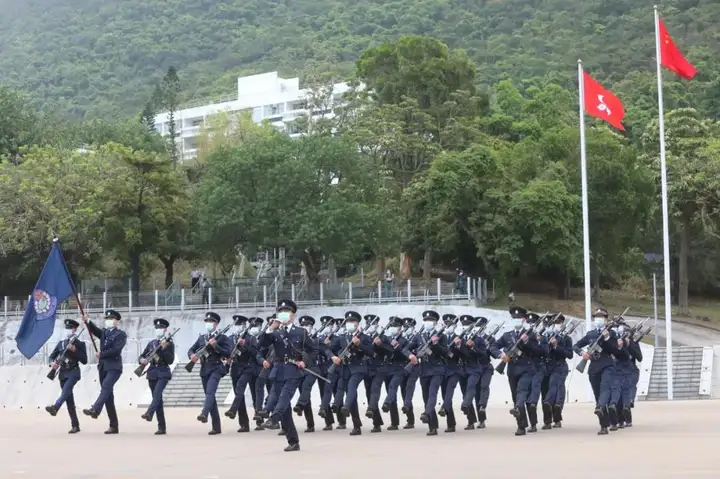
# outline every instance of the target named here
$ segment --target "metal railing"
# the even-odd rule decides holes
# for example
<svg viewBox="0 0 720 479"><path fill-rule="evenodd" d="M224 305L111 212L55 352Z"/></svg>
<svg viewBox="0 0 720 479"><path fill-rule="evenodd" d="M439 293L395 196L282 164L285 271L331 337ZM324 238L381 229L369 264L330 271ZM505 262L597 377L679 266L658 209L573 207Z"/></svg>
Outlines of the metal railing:
<svg viewBox="0 0 720 479"><path fill-rule="evenodd" d="M344 282L337 284L320 283L307 285L301 289L294 283L289 288L277 280L270 284L251 284L226 288L209 288L197 290L181 288L176 294L167 294L172 289L135 292L105 292L101 294L88 294L80 297L84 310L89 314L100 314L108 308L126 312L194 311L228 307L239 309L245 307L273 307L280 298L290 298L301 306L336 306L357 304L420 303L430 304L452 301L477 301L483 304L487 301L485 280L481 278L467 278L467 285L458 291L455 284L438 279L429 281L409 280L388 285L381 281L376 283ZM29 297L21 299L4 297L0 317L6 321L22 319ZM75 299L61 303L58 311L61 318L77 315L79 309Z"/></svg>

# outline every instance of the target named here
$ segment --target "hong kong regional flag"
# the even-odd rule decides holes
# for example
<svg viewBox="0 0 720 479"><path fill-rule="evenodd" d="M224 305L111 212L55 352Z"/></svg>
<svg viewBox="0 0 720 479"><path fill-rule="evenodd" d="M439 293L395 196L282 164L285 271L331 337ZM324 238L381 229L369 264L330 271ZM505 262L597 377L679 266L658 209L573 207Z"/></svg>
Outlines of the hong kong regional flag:
<svg viewBox="0 0 720 479"><path fill-rule="evenodd" d="M605 121L619 130L626 131L622 123L625 113L622 102L613 94L607 90L595 80L586 72L583 72L584 90L584 104L586 113L592 116Z"/></svg>

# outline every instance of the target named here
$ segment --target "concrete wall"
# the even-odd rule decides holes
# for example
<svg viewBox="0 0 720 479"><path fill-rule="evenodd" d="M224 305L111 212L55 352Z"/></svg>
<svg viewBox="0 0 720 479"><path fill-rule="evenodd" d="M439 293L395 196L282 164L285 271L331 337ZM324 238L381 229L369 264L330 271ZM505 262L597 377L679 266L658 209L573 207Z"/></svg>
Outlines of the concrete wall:
<svg viewBox="0 0 720 479"><path fill-rule="evenodd" d="M46 350L31 360L24 360L15 348L14 336L20 321L9 321L3 324L1 351L4 367L0 367L0 384L4 386L0 391L0 405L4 408L39 408L51 403L59 393L58 381L51 382L45 377L48 372ZM124 315L122 326L130 338L125 353L125 371L116 387L116 400L118 407L134 407L138 404L147 404L151 400L146 380L137 378L131 371L137 366L136 359L153 332L152 315L145 313ZM395 305L362 306L355 308L361 314L378 314L384 319L394 315L419 318L424 309L433 308L442 315L447 313L481 315L487 317L492 324L509 320L508 312L465 306ZM203 332L202 313L182 314L178 311L162 315L171 322L171 328L181 327L181 331L176 335L177 351L176 362L185 362L185 353L190 344ZM580 358L575 357L570 365L570 372L566 384L569 402L588 403L593 401L586 374L580 374L574 368ZM99 391L97 368L93 364L83 367L83 378L75 388L78 407L86 407L94 401ZM510 394L507 377L495 374L491 386L490 403L498 405L510 403ZM341 316L349 309L345 307L308 308L300 312L318 318L324 315ZM272 311L232 310L217 308L217 312L223 317L223 324L227 324L232 314L267 316ZM47 346L50 352L62 327L62 323L58 321L56 334ZM714 396L720 397L720 379L713 386ZM719 359L716 351L714 374L720 373ZM650 374L651 362L643 365L643 375ZM419 387L415 399L419 407L422 403ZM365 394L361 384L359 397L363 406ZM643 344L644 355L653 347ZM316 390L313 399L314 404L319 404ZM229 404L233 398L232 392L225 402ZM576 330L575 339L582 333ZM461 400L456 392L456 401Z"/></svg>

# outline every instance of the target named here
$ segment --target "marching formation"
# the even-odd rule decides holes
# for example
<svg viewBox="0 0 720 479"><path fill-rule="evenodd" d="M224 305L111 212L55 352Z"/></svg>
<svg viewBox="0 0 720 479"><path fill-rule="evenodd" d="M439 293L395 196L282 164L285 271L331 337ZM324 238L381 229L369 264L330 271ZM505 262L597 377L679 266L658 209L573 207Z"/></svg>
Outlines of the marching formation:
<svg viewBox="0 0 720 479"><path fill-rule="evenodd" d="M459 419L452 404L459 385L466 430L485 429L491 380L496 373L507 376L514 404L510 412L517 422L516 436L562 427L568 362L576 354L583 358L576 368L583 373L589 361L588 376L594 394L601 435L632 425L632 412L642 356L639 341L651 331L642 322L630 327L621 315L613 318L602 308L594 313L594 327L573 345L571 336L578 324L559 313L539 315L518 307L510 308L510 331L499 334L504 323L490 328L487 318L424 311L419 325L414 318L389 317L382 326L380 317L348 311L343 318L302 316L296 319L297 305L292 300L279 301L276 313L266 319L236 315L230 325L220 329L221 316L211 311L204 316L205 330L188 350L188 372L199 362L205 402L196 420L211 424L210 435L221 434L221 418L215 396L221 379L230 373L235 394L234 402L224 415L239 422L239 433L250 432L251 419L255 430L278 430L288 441L285 451L299 451L299 435L294 422L293 413L306 419L306 433L315 432L315 415L310 393L317 382L321 400L316 413L324 422L322 430L345 429L350 418L350 436L361 435L363 425L358 404L358 386L363 383L368 407L364 414L372 423L371 433L382 433L383 413L389 413L388 432L401 428L400 412L405 416L404 430L417 427L413 399L418 381L425 406L417 418L428 427L427 436L437 436L442 416L445 421L445 433L455 433ZM98 400L82 413L96 419L105 407L111 425L105 434L118 434L119 428L112 389L122 373L122 353L127 337L118 327L121 315L108 309L102 330L85 316L83 320L90 333L101 340L98 353L101 389ZM154 319L156 338L147 344L135 373L139 378L146 374L153 402L140 417L150 422L157 418L157 435L167 434L163 406L163 392L172 376L170 367L176 354L167 319ZM72 390L80 377L79 364L87 364L86 346L78 337L79 322L66 319L66 338L58 343L51 356L50 380L58 373L62 392L56 403L45 408L54 417L64 402L67 406L73 434L80 431ZM252 417L244 396L248 388L252 399ZM501 360L493 369L492 358ZM291 399L299 392L294 406Z"/></svg>

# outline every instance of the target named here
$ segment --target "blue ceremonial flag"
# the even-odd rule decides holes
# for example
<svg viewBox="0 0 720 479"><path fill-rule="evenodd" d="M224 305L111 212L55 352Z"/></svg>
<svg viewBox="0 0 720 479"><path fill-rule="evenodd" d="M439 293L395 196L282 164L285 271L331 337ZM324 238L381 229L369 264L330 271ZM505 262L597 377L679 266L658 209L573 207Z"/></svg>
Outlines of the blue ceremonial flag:
<svg viewBox="0 0 720 479"><path fill-rule="evenodd" d="M24 315L16 336L17 349L27 358L31 358L37 353L53 334L55 324L57 308L61 303L74 294L74 286L66 267L59 243L54 240L51 251L30 298L27 305Z"/></svg>

